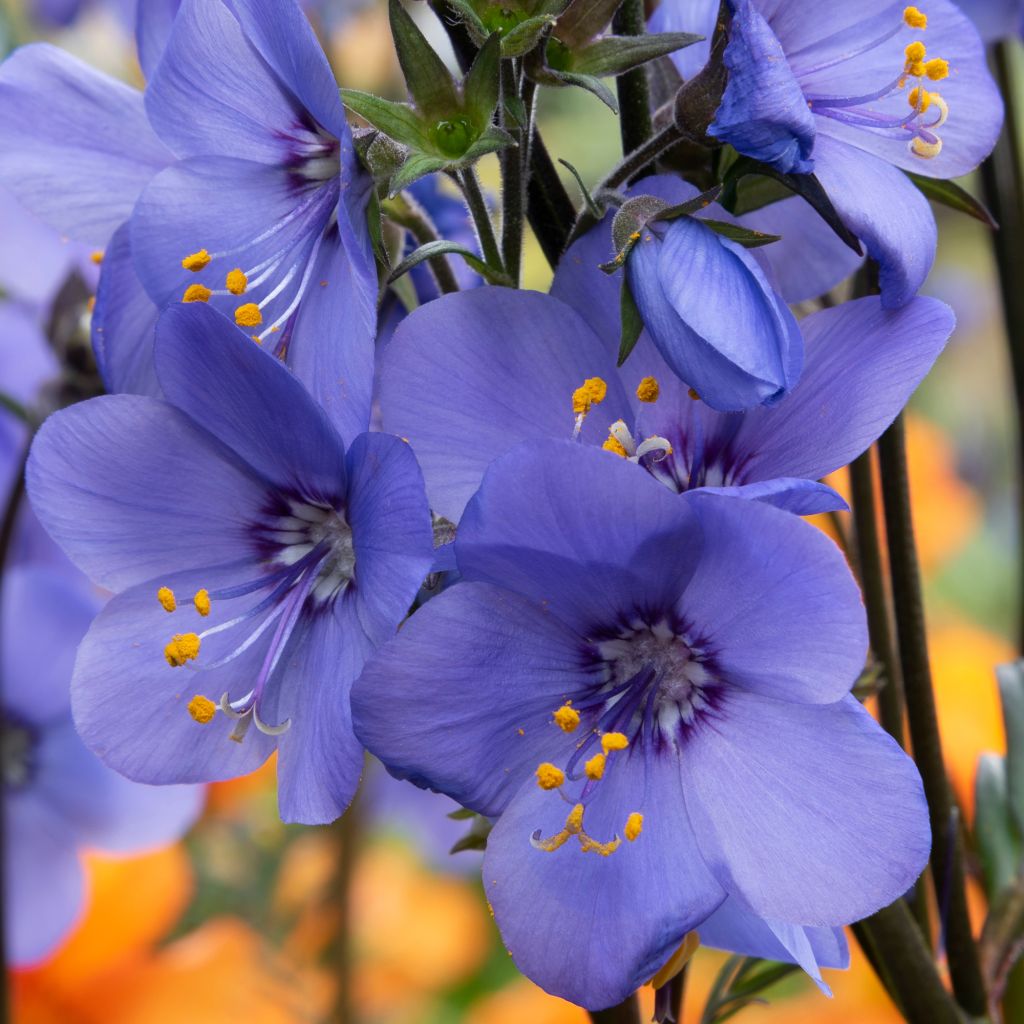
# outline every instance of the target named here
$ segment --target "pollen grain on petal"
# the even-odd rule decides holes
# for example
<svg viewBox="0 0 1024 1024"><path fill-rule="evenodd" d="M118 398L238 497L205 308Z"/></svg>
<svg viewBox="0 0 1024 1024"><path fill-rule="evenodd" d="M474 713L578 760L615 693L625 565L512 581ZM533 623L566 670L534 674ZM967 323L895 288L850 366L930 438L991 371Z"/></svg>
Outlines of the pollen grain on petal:
<svg viewBox="0 0 1024 1024"><path fill-rule="evenodd" d="M90 257L91 262L97 265L102 264L104 257L104 250L95 250L90 253Z"/></svg>

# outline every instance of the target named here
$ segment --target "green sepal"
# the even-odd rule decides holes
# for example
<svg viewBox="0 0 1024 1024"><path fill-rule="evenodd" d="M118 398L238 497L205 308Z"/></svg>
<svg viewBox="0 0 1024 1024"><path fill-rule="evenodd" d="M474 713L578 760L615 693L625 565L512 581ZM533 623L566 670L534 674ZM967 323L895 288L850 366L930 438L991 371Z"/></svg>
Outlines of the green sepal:
<svg viewBox="0 0 1024 1024"><path fill-rule="evenodd" d="M549 71L550 77L565 85L577 86L590 92L596 96L610 108L612 112L618 114L618 103L615 95L599 78L570 71Z"/></svg>
<svg viewBox="0 0 1024 1024"><path fill-rule="evenodd" d="M450 162L444 158L425 153L415 153L410 155L403 165L390 181L388 192L389 199L393 197L416 181L425 176L448 167Z"/></svg>
<svg viewBox="0 0 1024 1024"><path fill-rule="evenodd" d="M493 124L485 130L467 150L464 155L457 163L458 168L469 165L488 153L497 152L508 147L517 145L515 138L503 129Z"/></svg>
<svg viewBox="0 0 1024 1024"><path fill-rule="evenodd" d="M609 24L617 9L621 6L622 0L574 0L559 18L556 30L557 37L571 50L575 50L595 37Z"/></svg>
<svg viewBox="0 0 1024 1024"><path fill-rule="evenodd" d="M754 248L769 244L780 240L782 236L769 234L745 228L737 225L722 221L705 218L701 218L700 222L718 234L746 248Z"/></svg>
<svg viewBox="0 0 1024 1024"><path fill-rule="evenodd" d="M792 196L792 192L779 181L762 175L748 175L738 182L735 189L735 197L728 209L737 217L757 210Z"/></svg>
<svg viewBox="0 0 1024 1024"><path fill-rule="evenodd" d="M985 205L960 186L951 180L929 178L909 171L903 171L906 175L923 194L932 201L966 214L983 223L990 228L998 230L998 225Z"/></svg>
<svg viewBox="0 0 1024 1024"><path fill-rule="evenodd" d="M617 252L623 254L623 261L637 240L636 235L643 232L653 221L670 221L699 212L716 200L721 190L720 185L679 204L671 205L658 197L647 195L635 196L626 201L617 212L612 225L612 239ZM702 218L700 223L709 223Z"/></svg>
<svg viewBox="0 0 1024 1024"><path fill-rule="evenodd" d="M637 305L629 287L627 277L623 275L620 294L620 343L617 364L620 368L625 362L635 347L643 330L644 325Z"/></svg>
<svg viewBox="0 0 1024 1024"><path fill-rule="evenodd" d="M389 0L389 19L397 53L409 92L418 110L428 119L444 119L459 109L460 103L457 88L448 69L399 0Z"/></svg>
<svg viewBox="0 0 1024 1024"><path fill-rule="evenodd" d="M467 808L461 807L447 814L447 817L452 820L469 820L475 818L477 813Z"/></svg>
<svg viewBox="0 0 1024 1024"><path fill-rule="evenodd" d="M465 77L462 88L464 108L478 132L483 132L491 122L499 101L500 83L501 39L495 32L484 42Z"/></svg>
<svg viewBox="0 0 1024 1024"><path fill-rule="evenodd" d="M573 54L571 68L573 72L600 77L616 76L650 61L669 54L701 41L703 37L687 33L660 33L635 36L609 36L596 40Z"/></svg>
<svg viewBox="0 0 1024 1024"><path fill-rule="evenodd" d="M448 255L459 255L475 270L491 283L512 288L512 281L503 273L493 268L472 251L450 240L437 240L423 244L402 260L391 272L385 282L389 285L418 265L434 257Z"/></svg>
<svg viewBox="0 0 1024 1024"><path fill-rule="evenodd" d="M383 233L383 221L380 200L375 189L371 193L366 212L368 231L375 256L379 264L386 266L390 266L390 257L384 242Z"/></svg>
<svg viewBox="0 0 1024 1024"><path fill-rule="evenodd" d="M489 35L487 28L481 20L473 6L468 0L447 0L448 6L454 10L460 17L474 43L479 47Z"/></svg>
<svg viewBox="0 0 1024 1024"><path fill-rule="evenodd" d="M986 892L990 903L1020 875L1024 850L1021 835L1010 809L1005 758L994 754L984 754L979 759L975 784L975 808L974 840L982 866Z"/></svg>
<svg viewBox="0 0 1024 1024"><path fill-rule="evenodd" d="M548 13L526 19L509 32L501 37L501 53L503 58L509 58L522 56L534 49L544 33L556 23L556 18Z"/></svg>
<svg viewBox="0 0 1024 1024"><path fill-rule="evenodd" d="M1024 661L1018 661L997 666L996 670L1007 742L1006 769L1009 806L1020 833L1024 837Z"/></svg>
<svg viewBox="0 0 1024 1024"><path fill-rule="evenodd" d="M393 140L419 151L431 149L432 145L426 127L415 110L411 105L392 101L358 90L344 88L339 91L346 107Z"/></svg>

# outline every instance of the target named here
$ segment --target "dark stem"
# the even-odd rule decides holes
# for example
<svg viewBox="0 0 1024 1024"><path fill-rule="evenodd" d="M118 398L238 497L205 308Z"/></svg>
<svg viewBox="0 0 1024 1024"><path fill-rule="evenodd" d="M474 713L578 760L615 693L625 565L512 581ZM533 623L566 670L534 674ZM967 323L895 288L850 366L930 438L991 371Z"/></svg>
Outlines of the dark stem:
<svg viewBox="0 0 1024 1024"><path fill-rule="evenodd" d="M676 1023L682 1024L684 1015L684 1007L689 964L685 964L683 968L670 983L670 1003Z"/></svg>
<svg viewBox="0 0 1024 1024"><path fill-rule="evenodd" d="M327 951L328 965L332 970L337 983L334 1007L329 1019L336 1024L352 1024L356 1020L353 993L354 954L352 940L353 913L351 903L351 886L358 849L361 809L361 790L342 817L331 826L338 846L336 869L326 896L329 911L336 916L335 928L331 943Z"/></svg>
<svg viewBox="0 0 1024 1024"><path fill-rule="evenodd" d="M589 1015L593 1024L640 1024L641 1018L639 1004L635 993L616 1006L603 1010L589 1011Z"/></svg>
<svg viewBox="0 0 1024 1024"><path fill-rule="evenodd" d="M577 216L577 211L563 183L538 130L534 128L531 142L530 173L527 185L527 213L530 224L545 256L552 268L556 267L569 242Z"/></svg>
<svg viewBox="0 0 1024 1024"><path fill-rule="evenodd" d="M641 66L618 76L616 83L619 105L620 127L623 153L627 154L639 148L651 135L653 130L650 106L650 92L645 67ZM643 0L623 0L613 19L613 33L620 35L641 35L647 32Z"/></svg>
<svg viewBox="0 0 1024 1024"><path fill-rule="evenodd" d="M992 243L999 276L1003 315L1007 338L1016 406L1018 537L1018 582L1016 627L1018 648L1024 650L1024 289L1020 286L1024 278L1024 197L1021 192L1024 176L1015 110L1015 92L1008 41L995 43L990 53L992 66L1003 96L1006 112L1004 128L994 150L981 169L985 200L1000 228L992 234Z"/></svg>
<svg viewBox="0 0 1024 1024"><path fill-rule="evenodd" d="M536 85L526 79L521 90L514 61L504 60L501 64L501 119L503 127L516 138L517 146L501 150L500 159L502 178L502 228L501 253L506 270L515 287L519 286L521 272L525 207L526 203L525 184L529 147L528 142L532 133L532 118ZM525 112L526 124L519 124L509 113L509 104L521 99Z"/></svg>
<svg viewBox="0 0 1024 1024"><path fill-rule="evenodd" d="M458 173L458 179L462 187L478 237L484 259L494 269L503 270L502 260L489 211L475 169L470 167Z"/></svg>
<svg viewBox="0 0 1024 1024"><path fill-rule="evenodd" d="M853 926L855 936L894 1002L909 1024L964 1024L963 1016L943 985L929 950L906 905L900 900Z"/></svg>
<svg viewBox="0 0 1024 1024"><path fill-rule="evenodd" d="M385 204L385 212L390 219L410 232L418 245L423 245L441 239L438 231L425 209L406 191ZM451 293L459 290L459 285L448 258L443 255L430 258L427 262L441 293Z"/></svg>
<svg viewBox="0 0 1024 1024"><path fill-rule="evenodd" d="M878 441L893 602L912 750L922 777L929 810L932 835L931 869L938 905L945 910L943 923L950 973L957 1001L971 1016L983 1016L986 1011L986 994L967 909L963 847L944 763L929 662L923 600L912 521L904 426L902 414Z"/></svg>

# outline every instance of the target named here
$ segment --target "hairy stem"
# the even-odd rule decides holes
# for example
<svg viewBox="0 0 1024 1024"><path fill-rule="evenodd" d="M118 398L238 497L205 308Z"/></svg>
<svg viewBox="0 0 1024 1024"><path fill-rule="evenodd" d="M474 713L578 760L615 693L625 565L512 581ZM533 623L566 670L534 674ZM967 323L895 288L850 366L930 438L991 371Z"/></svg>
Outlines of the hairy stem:
<svg viewBox="0 0 1024 1024"><path fill-rule="evenodd" d="M489 211L475 169L471 167L459 172L458 176L478 237L484 259L492 267L497 270L504 270L502 260Z"/></svg>
<svg viewBox="0 0 1024 1024"><path fill-rule="evenodd" d="M650 107L650 93L645 67L641 66L618 76L616 83L619 106L620 126L623 154L628 153L638 148L649 139L653 131ZM613 31L619 35L643 35L646 30L646 24L643 0L624 0L613 18Z"/></svg>

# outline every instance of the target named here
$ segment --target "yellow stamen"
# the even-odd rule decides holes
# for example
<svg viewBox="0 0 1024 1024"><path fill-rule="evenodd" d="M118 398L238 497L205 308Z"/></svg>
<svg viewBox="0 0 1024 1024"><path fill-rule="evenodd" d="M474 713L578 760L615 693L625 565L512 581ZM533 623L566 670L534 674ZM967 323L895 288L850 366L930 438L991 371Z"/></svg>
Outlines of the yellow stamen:
<svg viewBox="0 0 1024 1024"><path fill-rule="evenodd" d="M924 60L926 53L926 48L923 42L919 41L913 41L905 47L905 57L908 64L916 64Z"/></svg>
<svg viewBox="0 0 1024 1024"><path fill-rule="evenodd" d="M258 306L253 303L248 303L240 306L235 310L235 321L238 326L243 327L254 327L260 325L263 319L262 314Z"/></svg>
<svg viewBox="0 0 1024 1024"><path fill-rule="evenodd" d="M210 298L213 291L198 282L187 287L181 300L186 303L197 302L207 302Z"/></svg>
<svg viewBox="0 0 1024 1024"><path fill-rule="evenodd" d="M571 707L569 701L566 704L556 710L553 714L553 719L562 731L569 733L573 732L578 726L580 721L579 713Z"/></svg>
<svg viewBox="0 0 1024 1024"><path fill-rule="evenodd" d="M918 87L914 87L908 94L908 102L911 108L918 109L922 113L928 110L932 102L932 96L928 91Z"/></svg>
<svg viewBox="0 0 1024 1024"><path fill-rule="evenodd" d="M205 269L212 260L208 252L205 248L186 256L182 261L182 267L187 270L195 273Z"/></svg>
<svg viewBox="0 0 1024 1024"><path fill-rule="evenodd" d="M599 780L603 777L606 761L606 755L602 753L598 753L585 762L584 769L586 776L590 779L595 780Z"/></svg>
<svg viewBox="0 0 1024 1024"><path fill-rule="evenodd" d="M618 751L626 749L629 745L629 741L625 735L619 732L610 732L604 734L601 738L601 745L603 750L606 754L613 751Z"/></svg>
<svg viewBox="0 0 1024 1024"><path fill-rule="evenodd" d="M677 975L686 965L697 950L700 944L699 934L695 931L690 931L684 938L677 950L651 980L650 985L656 989L660 988Z"/></svg>
<svg viewBox="0 0 1024 1024"><path fill-rule="evenodd" d="M657 380L653 377L648 376L642 379L636 390L637 397L641 402L648 403L653 403L658 400L660 393L660 387Z"/></svg>
<svg viewBox="0 0 1024 1024"><path fill-rule="evenodd" d="M235 295L240 295L245 292L248 284L247 278L244 272L239 268L235 268L226 275L226 286L229 292Z"/></svg>
<svg viewBox="0 0 1024 1024"><path fill-rule="evenodd" d="M551 763L546 762L539 765L536 770L536 776L539 787L545 790L551 790L556 789L563 785L565 781L565 776L563 771Z"/></svg>
<svg viewBox="0 0 1024 1024"><path fill-rule="evenodd" d="M591 400L594 405L600 404L607 395L607 384L601 377L593 377L584 380L584 387L588 390Z"/></svg>
<svg viewBox="0 0 1024 1024"><path fill-rule="evenodd" d="M157 599L166 612L170 613L176 611L176 598L173 591L167 587L160 587L157 593Z"/></svg>
<svg viewBox="0 0 1024 1024"><path fill-rule="evenodd" d="M200 724L207 724L214 718L217 708L216 704L204 696L197 694L192 698L187 707L189 713L193 720Z"/></svg>
<svg viewBox="0 0 1024 1024"><path fill-rule="evenodd" d="M910 148L915 155L924 159L932 159L940 154L942 147L942 140L937 138L934 142L929 142L919 137L913 137Z"/></svg>
<svg viewBox="0 0 1024 1024"><path fill-rule="evenodd" d="M924 65L924 71L928 78L933 81L939 81L945 79L949 74L949 64L947 60L940 58L935 58L927 61Z"/></svg>
<svg viewBox="0 0 1024 1024"><path fill-rule="evenodd" d="M90 253L90 261L99 266L102 262L104 257L104 250L96 250Z"/></svg>
<svg viewBox="0 0 1024 1024"><path fill-rule="evenodd" d="M922 30L927 28L927 16L915 6L909 6L904 9L903 16L903 20L909 27Z"/></svg>
<svg viewBox="0 0 1024 1024"><path fill-rule="evenodd" d="M907 63L906 71L911 76L919 78L925 76L925 64L922 62ZM903 80L901 80L901 88L903 84Z"/></svg>
<svg viewBox="0 0 1024 1024"><path fill-rule="evenodd" d="M624 831L626 839L632 843L641 835L643 824L643 815L639 812L634 812L629 815L626 823Z"/></svg>
<svg viewBox="0 0 1024 1024"><path fill-rule="evenodd" d="M584 415L590 410L592 403L589 391L585 386L581 386L574 391L572 397L572 408L575 415Z"/></svg>
<svg viewBox="0 0 1024 1024"><path fill-rule="evenodd" d="M197 658L200 650L201 642L199 637L196 633L175 634L165 647L164 654L168 664L172 667L182 667L186 662Z"/></svg>
<svg viewBox="0 0 1024 1024"><path fill-rule="evenodd" d="M205 617L209 615L211 608L211 601L208 590L202 588L194 595L193 602L196 610L201 616Z"/></svg>
<svg viewBox="0 0 1024 1024"><path fill-rule="evenodd" d="M603 443L602 448L617 455L622 458L628 458L628 454L625 448L615 436L611 435Z"/></svg>

